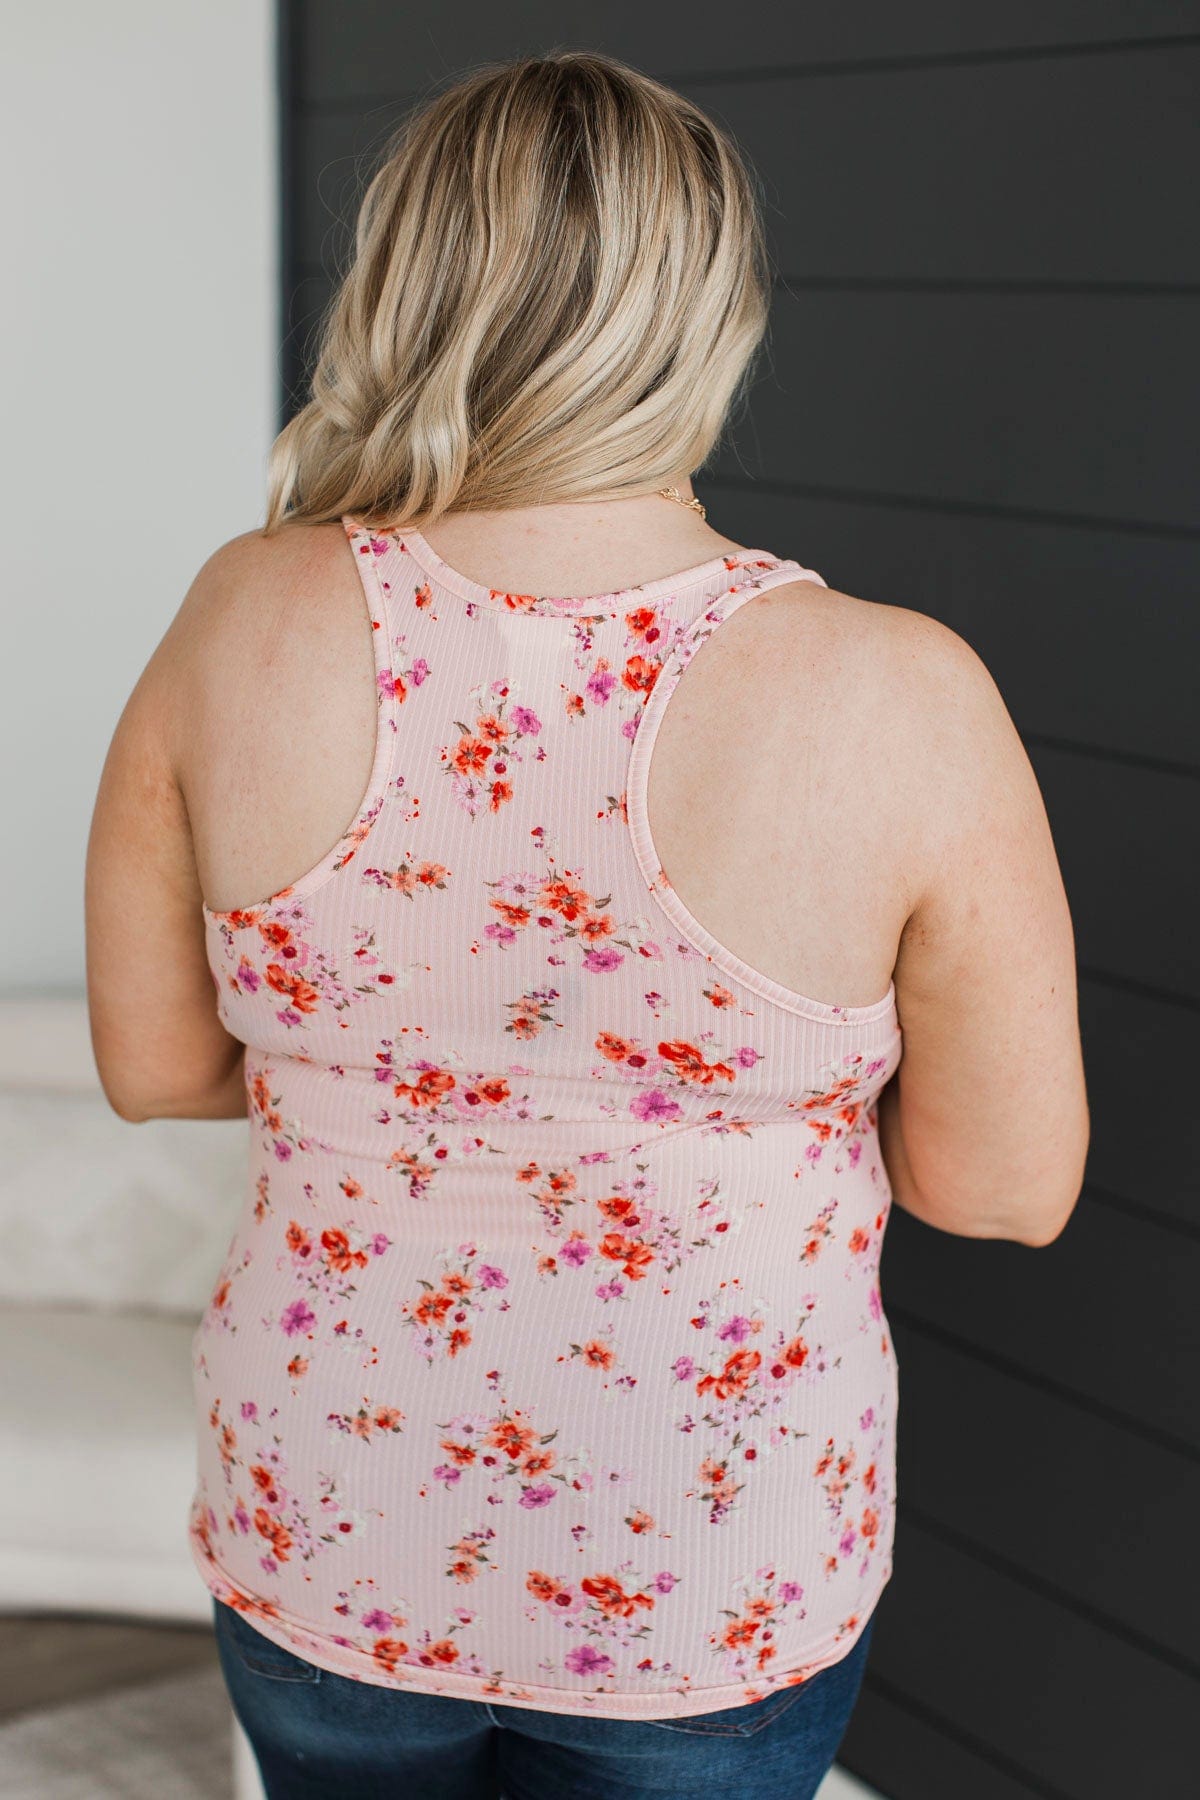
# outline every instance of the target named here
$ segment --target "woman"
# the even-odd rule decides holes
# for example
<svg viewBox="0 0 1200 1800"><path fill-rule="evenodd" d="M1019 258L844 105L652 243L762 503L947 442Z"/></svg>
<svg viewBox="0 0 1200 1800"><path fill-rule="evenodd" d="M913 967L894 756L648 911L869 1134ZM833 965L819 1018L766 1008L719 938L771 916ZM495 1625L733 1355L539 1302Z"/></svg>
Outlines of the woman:
<svg viewBox="0 0 1200 1800"><path fill-rule="evenodd" d="M572 51L481 69L410 116L371 183L305 407L276 440L266 527L224 544L204 566L126 705L104 769L89 846L87 900L92 1035L107 1096L124 1118L249 1116L252 1158L242 1214L193 1346L199 1456L188 1542L213 1599L223 1670L272 1797L409 1792L425 1796L702 1794L800 1800L815 1793L845 1731L893 1558L897 1366L877 1276L890 1203L950 1233L1048 1244L1077 1200L1088 1138L1070 915L1038 786L995 684L966 642L922 613L846 596L797 560L721 535L692 492L765 336L770 278L752 180L728 138L681 96L609 58Z"/></svg>

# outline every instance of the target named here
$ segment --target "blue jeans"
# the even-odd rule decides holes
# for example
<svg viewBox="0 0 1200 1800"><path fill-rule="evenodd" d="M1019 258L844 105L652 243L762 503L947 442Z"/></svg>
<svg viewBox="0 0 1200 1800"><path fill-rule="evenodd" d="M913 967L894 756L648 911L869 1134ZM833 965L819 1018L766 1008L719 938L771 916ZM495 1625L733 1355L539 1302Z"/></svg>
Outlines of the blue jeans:
<svg viewBox="0 0 1200 1800"><path fill-rule="evenodd" d="M254 1749L269 1800L652 1800L713 1800L811 1800L834 1759L858 1696L875 1619L873 1615L849 1654L802 1684L781 1688L760 1701L676 1719L628 1720L567 1714L372 1685L323 1670L265 1638L242 1614L213 1598L219 1656L233 1707Z"/></svg>

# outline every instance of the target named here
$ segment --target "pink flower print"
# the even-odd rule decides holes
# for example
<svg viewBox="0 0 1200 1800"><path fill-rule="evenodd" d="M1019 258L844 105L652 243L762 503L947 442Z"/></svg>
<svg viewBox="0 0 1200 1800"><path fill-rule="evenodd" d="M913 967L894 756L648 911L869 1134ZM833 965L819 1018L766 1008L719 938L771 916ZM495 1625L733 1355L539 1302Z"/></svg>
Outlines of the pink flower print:
<svg viewBox="0 0 1200 1800"><path fill-rule="evenodd" d="M555 1496L555 1489L547 1483L540 1483L525 1488L521 1493L518 1504L529 1509L535 1509L543 1507L549 1504Z"/></svg>
<svg viewBox="0 0 1200 1800"><path fill-rule="evenodd" d="M541 720L531 708L523 705L515 705L511 715L513 725L518 734L524 736L535 736L539 734L542 728Z"/></svg>
<svg viewBox="0 0 1200 1800"><path fill-rule="evenodd" d="M236 971L235 982L242 991L252 994L258 991L262 979L244 954L240 960Z"/></svg>
<svg viewBox="0 0 1200 1800"><path fill-rule="evenodd" d="M612 1657L585 1643L574 1647L569 1651L564 1659L564 1666L573 1673L590 1675L606 1673L615 1666Z"/></svg>
<svg viewBox="0 0 1200 1800"><path fill-rule="evenodd" d="M690 1382L695 1375L696 1365L692 1357L684 1355L676 1359L672 1366L672 1370L678 1381Z"/></svg>
<svg viewBox="0 0 1200 1800"><path fill-rule="evenodd" d="M448 1489L461 1479L465 1471L477 1468L488 1473L493 1484L515 1479L521 1489L517 1504L534 1511L551 1503L559 1491L554 1484L574 1485L570 1465L560 1471L552 1444L558 1431L538 1432L527 1410L504 1407L494 1419L468 1414L438 1427L444 1434L439 1444L447 1459L432 1472ZM501 1504L500 1496L488 1495L488 1504Z"/></svg>
<svg viewBox="0 0 1200 1800"><path fill-rule="evenodd" d="M617 677L608 665L605 659L601 658L585 684L585 692L588 699L598 706L606 705L617 682Z"/></svg>
<svg viewBox="0 0 1200 1800"><path fill-rule="evenodd" d="M624 958L619 952L611 948L591 949L584 954L582 966L590 972L610 972L622 965Z"/></svg>
<svg viewBox="0 0 1200 1800"><path fill-rule="evenodd" d="M280 1318L281 1329L289 1337L309 1331L315 1322L315 1315L303 1299L299 1298L290 1303L284 1310Z"/></svg>
<svg viewBox="0 0 1200 1800"><path fill-rule="evenodd" d="M460 1583L467 1584L476 1579L482 1566L488 1562L487 1546L496 1534L492 1527L484 1527L465 1533L461 1539L447 1548L452 1561L445 1573ZM464 1623L473 1616L469 1612L462 1615Z"/></svg>
<svg viewBox="0 0 1200 1800"><path fill-rule="evenodd" d="M449 1357L454 1358L473 1343L470 1316L482 1306L482 1292L507 1286L507 1275L494 1265L483 1265L489 1272L485 1283L472 1265L478 1249L472 1244L458 1245L459 1264L447 1251L443 1253L444 1268L438 1285L424 1278L418 1278L422 1292L420 1297L401 1303L402 1316L415 1330L414 1346L428 1361L433 1362L439 1343ZM502 1311L509 1304L501 1302Z"/></svg>
<svg viewBox="0 0 1200 1800"><path fill-rule="evenodd" d="M682 1107L658 1088L637 1094L630 1104L630 1110L634 1117L643 1122L663 1123L682 1116Z"/></svg>
<svg viewBox="0 0 1200 1800"><path fill-rule="evenodd" d="M741 1596L740 1610L724 1607L720 1609L724 1623L709 1634L711 1648L724 1659L727 1667L736 1678L746 1682L761 1674L776 1653L774 1619L780 1608L797 1604L802 1597L803 1589L796 1582L783 1582L773 1596L774 1569L757 1571L754 1581L743 1578L733 1584Z"/></svg>

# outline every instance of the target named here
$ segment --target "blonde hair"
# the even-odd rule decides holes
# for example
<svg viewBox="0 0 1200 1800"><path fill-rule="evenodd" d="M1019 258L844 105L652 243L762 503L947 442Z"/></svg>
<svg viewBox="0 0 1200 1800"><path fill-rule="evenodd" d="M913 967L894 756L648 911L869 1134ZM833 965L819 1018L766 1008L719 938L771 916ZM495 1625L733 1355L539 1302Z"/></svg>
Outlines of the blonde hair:
<svg viewBox="0 0 1200 1800"><path fill-rule="evenodd" d="M645 493L703 464L748 385L753 358L768 326L771 278L754 177L731 139L687 98L612 57L557 48L547 55L484 65L411 112L390 139L357 213L354 255L324 315L309 401L275 438L268 470L268 534L286 517L322 523L352 512L369 525L430 523L452 508L492 510Z"/></svg>

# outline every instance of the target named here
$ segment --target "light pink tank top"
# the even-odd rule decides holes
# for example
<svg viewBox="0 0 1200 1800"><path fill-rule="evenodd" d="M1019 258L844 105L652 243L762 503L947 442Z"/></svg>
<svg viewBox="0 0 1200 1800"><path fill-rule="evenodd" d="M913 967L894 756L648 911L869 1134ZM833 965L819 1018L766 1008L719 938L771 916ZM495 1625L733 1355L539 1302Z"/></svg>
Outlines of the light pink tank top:
<svg viewBox="0 0 1200 1800"><path fill-rule="evenodd" d="M207 1587L272 1639L327 1670L378 1685L612 1718L666 1718L739 1705L804 1680L851 1649L891 1573L897 1366L877 1275L891 1193L877 1137L877 1097L902 1055L893 984L876 1004L841 1008L796 994L731 955L685 908L660 868L647 821L646 772L664 708L691 654L744 602L774 586L820 575L753 549L639 587L584 599L491 591L450 568L415 531L376 532L342 519L367 597L378 675L378 735L359 818L314 868L273 897L204 919L221 1020L245 1045L252 1160L240 1218L192 1348L199 1460L188 1542Z"/></svg>

